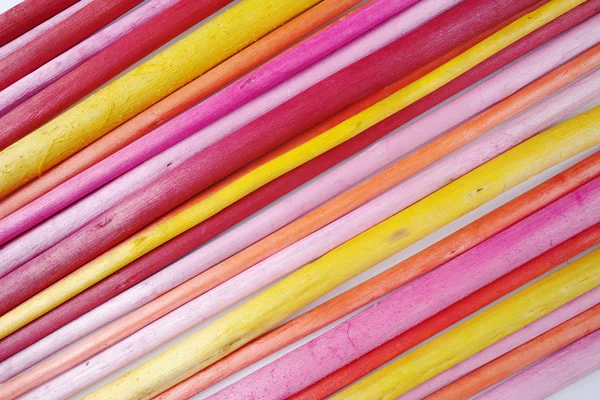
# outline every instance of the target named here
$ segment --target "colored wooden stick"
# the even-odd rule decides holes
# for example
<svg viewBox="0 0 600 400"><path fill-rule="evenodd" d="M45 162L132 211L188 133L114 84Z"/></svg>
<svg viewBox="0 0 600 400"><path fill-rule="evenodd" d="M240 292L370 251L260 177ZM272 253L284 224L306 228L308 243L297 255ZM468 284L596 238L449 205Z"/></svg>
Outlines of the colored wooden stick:
<svg viewBox="0 0 600 400"><path fill-rule="evenodd" d="M537 321L475 355L406 394L401 399L409 398L446 399L467 399L517 373L521 370L556 352L600 328L600 288L597 288ZM588 299L593 300L586 308L593 307L587 311L582 310L568 318L558 314L565 314L568 308L576 308L578 303L585 303ZM431 395L426 395L437 388L441 389ZM554 320L562 321L560 325L556 324ZM417 392L421 393L421 397L417 397ZM453 397L443 397L451 394Z"/></svg>
<svg viewBox="0 0 600 400"><path fill-rule="evenodd" d="M27 184L0 202L0 218L3 218L41 196L60 184L114 153L191 106L278 53L361 1L359 0L325 0L223 62L183 87L147 109L51 169L35 180Z"/></svg>
<svg viewBox="0 0 600 400"><path fill-rule="evenodd" d="M79 0L72 5L45 21L36 26L25 33L6 44L0 47L0 58L3 58L42 34L90 3L93 0Z"/></svg>
<svg viewBox="0 0 600 400"><path fill-rule="evenodd" d="M0 92L0 115L4 115L9 111L54 82L58 79L108 46L170 7L174 6L180 0L172 0L162 1L152 0L145 3L136 9L85 40L52 59ZM0 140L9 141L7 135L3 135ZM75 17L81 18L81 14L77 13ZM82 13L91 11L87 8ZM51 40L44 35L45 40ZM70 20L64 22L71 24Z"/></svg>
<svg viewBox="0 0 600 400"><path fill-rule="evenodd" d="M492 14L498 21L480 20L480 24L470 23L472 16L489 9L491 2L466 2L452 9L440 17L440 21L434 21L402 39L318 84L286 103L284 107L278 108L258 119L242 130L238 135L253 135L265 141L276 133L285 134L283 141L308 128L360 98L387 85L433 58L439 56L440 46L447 46L447 51L462 40L463 36L472 37L478 34L485 24L499 23L516 11L514 3L506 3L494 8ZM129 193L134 184L129 178L121 177L128 182L122 186L119 180L105 186L88 199L84 199L58 216L33 229L27 234L6 245L1 252L2 271L11 270L31 259L75 230L81 222L95 216L93 212L113 203L117 193ZM156 174L161 170L167 170L181 160L179 152L164 157L148 166ZM230 155L235 146L221 146L221 153L210 166L218 172L223 159L237 159ZM441 42L433 39L448 29L457 29L462 31L450 36L455 40ZM138 178L147 176L145 169L140 166L135 173ZM518 10L522 11L525 6L519 1ZM597 9L600 2L596 1L593 9ZM364 78L377 71L369 80ZM282 126L286 126L288 130L282 133Z"/></svg>
<svg viewBox="0 0 600 400"><path fill-rule="evenodd" d="M40 384L42 379L48 379L82 361L142 328L149 323L177 308L180 321L170 321L167 325L171 327L158 334L154 333L155 338L152 346L176 336L180 331L200 322L210 314L197 312L199 304L203 304L210 313L214 313L226 306L232 304L277 278L303 265L302 260L316 258L315 252L299 251L300 258L293 254L298 246L302 249L309 247L300 241L297 246L293 246L250 271L240 274L231 280L223 287L216 288L211 295L220 299L214 310L211 306L212 302L203 297L180 308L179 307L208 289L206 285L207 280L214 286L213 280L205 276L186 283L173 292L164 296L82 342L61 355L55 360L26 374L29 384L20 379L15 384L21 392ZM184 282L200 269L205 269L214 263L213 255L218 254L222 245L217 240L206 247L151 278L141 290L145 293L151 286L160 287L171 281L171 287ZM356 213L372 216L365 221L352 220L361 230L371 226L397 211L404 204L409 204L429 192L435 190L435 186L424 185L428 178L419 178L419 186L426 188L424 192L402 185L389 194L388 199L401 198L400 206L397 202L389 206L382 202L377 203L378 210L385 210L386 216L378 215L371 210L361 209ZM484 154L484 159L476 158L472 163L479 164L490 157L484 149L494 148L497 155L506 149L500 144L485 141L466 152ZM117 368L151 350L151 346L135 346L127 351L128 357L121 357L121 361L110 368ZM448 165L441 165L430 172L442 186L453 176ZM580 100L569 109L567 99L556 100L567 107L560 113L566 114L579 108L587 97L580 89L575 95ZM339 226L333 223L330 230L319 232L319 238L314 240L314 235L309 239L318 241L339 230L353 232L357 230L351 226ZM110 359L112 353L121 351L121 343L101 356L105 360ZM336 245L325 239L329 249L343 243L343 239L334 234ZM471 167L468 161L465 165L461 165L459 174L467 172ZM536 132L541 126L532 127L530 123L530 133ZM597 79L596 92L600 94L600 79ZM150 343L137 336L135 340L140 343ZM129 299L120 299L128 304L138 303ZM580 86L590 88L594 86L582 82ZM285 268L281 267L281 258L286 259ZM86 370L90 371L93 364L86 363ZM234 293L230 292L230 287L239 287ZM349 172L356 169L351 165L347 165ZM107 305L107 309L115 309L114 305ZM391 147L382 142L381 148ZM452 161L456 164L460 164L457 157ZM548 108L550 104L544 104L541 108ZM317 251L326 252L321 246ZM520 119L516 125L520 125L524 123ZM372 154L382 154L378 150ZM129 347L129 342L122 345ZM171 320L176 316L169 316Z"/></svg>
<svg viewBox="0 0 600 400"><path fill-rule="evenodd" d="M113 192L111 201L98 203L100 207L88 208L88 218L78 218L78 225L66 222L73 229L81 226L124 198L136 189L143 187L214 143L322 80L387 45L432 17L442 12L452 3L439 0L425 0L407 12L393 18L337 52L242 108L236 109L319 59L385 20L402 5L407 6L410 2L375 2L373 6L384 4L381 8L366 7L348 17L257 70L236 84L232 85L191 109L120 152L112 156L79 175L0 222L0 244L4 243L107 182L167 147L168 151L152 161L154 168L146 166L104 190ZM205 127L230 111L231 115ZM186 141L176 143L193 133ZM349 23L355 29L346 29ZM355 23L356 18L364 23ZM340 29L345 34L339 35Z"/></svg>
<svg viewBox="0 0 600 400"><path fill-rule="evenodd" d="M600 329L590 334L508 380L477 398L482 400L511 399L519 397L535 400L542 400L581 379L600 368Z"/></svg>
<svg viewBox="0 0 600 400"><path fill-rule="evenodd" d="M194 1L183 0L128 34L0 119L8 135L28 135L0 153L0 197L5 195L87 145L157 101L169 94L314 4L320 0L303 0L291 2L245 0L221 14L191 34L119 79L98 91L47 124L31 133L32 127L48 120L50 115L56 115L136 61L229 2L225 0Z"/></svg>
<svg viewBox="0 0 600 400"><path fill-rule="evenodd" d="M96 0L70 17L58 24L8 56L0 59L0 90L3 90L25 76L77 44L130 10L143 0ZM3 133L0 137L0 149L4 149L21 137L8 138Z"/></svg>
<svg viewBox="0 0 600 400"><path fill-rule="evenodd" d="M600 242L600 225L599 223L562 243L475 292L421 323L343 367L301 392L291 397L296 400L305 399L324 399L397 357L464 318L533 280ZM593 291L572 302L568 312L578 313L594 305L595 298L600 294L598 290ZM433 385L443 384L441 377L447 373L443 373L402 396L403 400L419 395L423 397L432 390ZM174 399L176 394L182 393L182 389L169 391L160 396L160 400ZM561 316L566 313L559 312Z"/></svg>
<svg viewBox="0 0 600 400"><path fill-rule="evenodd" d="M563 242L600 221L600 211L583 218L580 212L588 212L600 204L600 177L594 180L449 262L406 286L323 334L252 373L213 396L214 400L234 397L262 399L267 398L287 398L429 318L486 285L552 248L553 244Z"/></svg>
<svg viewBox="0 0 600 400"><path fill-rule="evenodd" d="M89 313L84 317L53 333L52 331L86 312L180 258L225 229L263 207L286 192L305 182L404 123L507 63L532 49L557 32L556 26L567 29L561 18L513 45L428 96L345 143L261 188L208 220L156 249L114 274L0 342L0 360L4 360L39 339L44 338L1 365L0 382L12 376L79 338L144 304L178 283L172 279L187 280L211 262L187 266L185 271L173 271L160 275L164 279L160 285L154 286L153 279ZM272 212L264 213L252 219L252 235L245 235L243 225L207 246L214 249L210 256L222 260L267 234L291 221L313 206L301 192L271 208ZM481 39L476 36L471 43L467 42L422 68L320 124L248 166L248 171L305 141L368 107L413 80L465 50ZM225 273L209 277L211 288L226 279ZM235 179L233 174L222 183L227 184ZM298 198L302 207L289 203ZM219 242L228 243L220 248L215 247ZM320 197L316 196L312 199L318 204ZM326 195L333 196L330 188ZM275 209L286 210L278 214ZM571 71L576 71L579 67L572 67Z"/></svg>
<svg viewBox="0 0 600 400"><path fill-rule="evenodd" d="M502 29L447 63L371 107L311 140L255 169L227 187L171 218L137 234L94 260L75 273L0 317L0 336L4 337L170 239L200 223L251 192L330 149L348 140L423 97L532 31L580 4L580 0L568 2L553 0ZM91 248L104 245L106 235L131 234L132 223L155 213L165 213L165 205L156 201L163 195L176 202L191 197L189 192L198 190L198 180L203 183L198 174L206 171L211 164L205 153L201 153L157 180L151 191L147 188L137 193L64 241L68 249ZM56 257L62 246L56 246L40 256L44 259L43 267L35 259L3 278L0 284L10 283L7 291L0 293L3 309L7 310L62 276L85 257L80 251L67 250L66 258ZM247 142L229 142L230 138L237 139L234 134L216 144L246 151ZM595 112L585 115L593 122ZM136 203L144 207L133 213ZM265 138L261 138L261 143L255 143L258 147L263 146Z"/></svg>
<svg viewBox="0 0 600 400"><path fill-rule="evenodd" d="M159 393L228 354L280 322L330 290L439 228L454 219L475 208L548 165L548 160L558 161L554 143L560 143L561 152L565 150L566 141L558 139L565 135L571 139L576 130L589 125L584 122L590 114L557 126L516 147L468 174L325 255L267 289L217 321L179 343L159 356L147 362L96 392L91 398L109 396L115 390L127 390L127 396L151 396ZM144 331L165 327L157 321L144 329ZM220 298L210 300L213 309ZM544 161L533 154L545 154ZM215 291L203 295L206 300ZM173 357L177 357L178 363L170 363ZM163 318L178 315L176 311ZM571 143L579 140L567 140ZM125 341L134 338L135 334Z"/></svg>
<svg viewBox="0 0 600 400"><path fill-rule="evenodd" d="M25 0L4 13L0 14L0 46L3 46L57 14L76 3L78 0L57 0L49 2L45 0Z"/></svg>
<svg viewBox="0 0 600 400"><path fill-rule="evenodd" d="M365 399L365 395L372 399L382 399L401 395L430 378L442 372L556 309L600 285L600 269L597 264L600 259L600 249L580 259L494 306L477 315L451 330L434 339L381 369L354 385L331 398L336 399Z"/></svg>

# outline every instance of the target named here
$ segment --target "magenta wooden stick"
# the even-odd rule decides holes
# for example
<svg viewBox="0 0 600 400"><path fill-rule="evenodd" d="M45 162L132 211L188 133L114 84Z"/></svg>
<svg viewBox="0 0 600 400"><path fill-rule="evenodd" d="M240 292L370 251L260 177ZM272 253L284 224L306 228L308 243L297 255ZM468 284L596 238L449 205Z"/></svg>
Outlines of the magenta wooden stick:
<svg viewBox="0 0 600 400"><path fill-rule="evenodd" d="M497 386L491 390L477 397L477 400L512 400L517 399L542 400L582 379L600 368L600 331L599 329L529 368Z"/></svg>
<svg viewBox="0 0 600 400"><path fill-rule="evenodd" d="M406 286L327 332L214 395L211 399L251 398L255 400L287 397L294 394L363 355L528 261L600 221L600 177L587 184L435 270Z"/></svg>

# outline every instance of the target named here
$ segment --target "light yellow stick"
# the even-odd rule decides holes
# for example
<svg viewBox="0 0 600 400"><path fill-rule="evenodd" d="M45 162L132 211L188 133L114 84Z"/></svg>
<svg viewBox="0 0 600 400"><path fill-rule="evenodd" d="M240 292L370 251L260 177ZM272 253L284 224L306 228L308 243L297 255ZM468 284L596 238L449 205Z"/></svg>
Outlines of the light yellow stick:
<svg viewBox="0 0 600 400"><path fill-rule="evenodd" d="M321 0L296 0L292 1L270 0L244 0L183 39L43 126L12 145L0 153L0 198L58 163L208 70Z"/></svg>
<svg viewBox="0 0 600 400"><path fill-rule="evenodd" d="M594 252L507 299L397 360L333 397L337 400L364 399L394 399L422 383L455 365L579 296L600 285L600 249Z"/></svg>
<svg viewBox="0 0 600 400"><path fill-rule="evenodd" d="M204 368L272 328L291 315L329 291L475 208L547 168L595 144L600 143L600 106L593 110L561 124L525 142L450 184L426 198L342 245L281 281L209 326L186 339L165 352L90 395L88 399L147 398L158 393Z"/></svg>
<svg viewBox="0 0 600 400"><path fill-rule="evenodd" d="M228 186L168 219L145 230L105 253L47 289L0 317L0 339L40 316L160 245L207 219L241 198L287 172L351 138L435 90L537 28L584 2L583 0L553 0L544 6L516 21L427 75L393 94L380 102L313 139L259 167ZM575 144L571 147L576 153L584 149ZM595 115L590 115L589 120L595 120ZM596 141L590 136L589 144Z"/></svg>

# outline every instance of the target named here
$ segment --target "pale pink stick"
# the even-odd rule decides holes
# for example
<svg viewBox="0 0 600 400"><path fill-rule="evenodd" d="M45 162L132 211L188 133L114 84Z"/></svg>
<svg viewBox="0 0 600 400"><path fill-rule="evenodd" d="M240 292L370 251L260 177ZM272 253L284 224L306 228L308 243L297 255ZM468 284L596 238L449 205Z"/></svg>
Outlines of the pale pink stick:
<svg viewBox="0 0 600 400"><path fill-rule="evenodd" d="M544 70L544 63L552 59L552 54L561 54L557 46L569 46L569 42L556 41L550 44L547 50L540 50L517 63L473 89L401 130L381 140L327 174L289 196L267 211L240 225L181 260L27 348L0 364L0 382L4 381L83 336L144 304L216 264L283 226L322 202L327 200L398 158L498 101L533 79ZM566 60L559 57L552 61L560 64ZM576 36L571 37L576 40L571 45L580 39Z"/></svg>
<svg viewBox="0 0 600 400"><path fill-rule="evenodd" d="M207 147L334 73L387 45L446 9L463 0L424 0L403 13L381 25L266 93L244 105L211 125L177 143L177 142L236 106L244 103L279 81L298 68L307 57L312 60L316 50L309 51L301 45L297 49L304 49L299 55L294 49L269 63L250 76L218 93L106 159L68 181L0 222L0 243L8 239L87 193L174 143L175 145L113 181L71 207L9 243L0 252L0 278L67 236L132 193L148 184L159 176L174 168ZM352 15L339 23L351 20ZM251 80L252 85L244 85Z"/></svg>
<svg viewBox="0 0 600 400"><path fill-rule="evenodd" d="M0 92L0 115L3 115L55 81L85 61L161 12L179 2L181 0L150 0L129 13L42 66L19 80Z"/></svg>
<svg viewBox="0 0 600 400"><path fill-rule="evenodd" d="M496 343L439 375L401 396L397 400L419 400L440 389L484 365L548 331L553 328L600 303L600 287L581 296L558 309Z"/></svg>
<svg viewBox="0 0 600 400"><path fill-rule="evenodd" d="M600 210L591 211L600 206L600 177L591 183L577 190L577 195L569 195L485 242L468 252L393 294L376 305L360 313L326 333L260 369L210 398L216 399L251 399L285 398L307 387L480 288L551 248L555 244L563 241L600 221ZM500 140L488 137L471 147L472 155L455 163L467 165L481 157L481 153L491 153L495 147L505 150L507 145ZM345 235L344 239L348 241L352 227L337 224L349 215L319 231L328 234L312 235L316 240L319 235L320 243L313 241L311 248L323 247L322 242L334 243L331 237ZM454 157L425 172L434 171L438 177L455 169ZM298 258L309 242L309 235L302 250L296 249L296 256L285 250L279 253L288 256L280 261L289 264ZM371 211L374 215L386 205L375 202L369 209L359 210L365 214ZM515 145L509 132L493 135ZM399 191L393 190L389 193L397 197L406 196L407 190ZM521 125L533 122L518 118L519 124L511 124L517 131ZM539 114L547 107L553 107L546 102L536 107ZM585 206L580 210L578 194L587 199ZM414 180L427 187L427 176ZM382 221L386 215L380 215L373 222ZM311 252L312 259L324 252ZM371 227L370 223L362 226L361 230Z"/></svg>
<svg viewBox="0 0 600 400"><path fill-rule="evenodd" d="M476 398L480 400L512 400L516 399L541 400L569 386L600 368L600 330L597 330L527 369Z"/></svg>
<svg viewBox="0 0 600 400"><path fill-rule="evenodd" d="M169 147L175 145L166 153L131 174L103 191L109 193L110 202L101 199L93 208L87 206L68 222L61 223L61 227L76 221L74 226L79 227L129 194L181 163L203 149L343 68L380 49L460 1L426 0L379 26L379 22L384 21L417 0L386 1L379 0L354 13L269 62L249 75L241 79L121 150L64 183L6 218L0 222L0 244L4 243L106 183ZM376 28L288 81L284 81L369 30ZM54 242L64 238L64 234L56 231L52 236ZM255 98L282 82L284 83L257 99ZM206 127L231 112L228 116ZM207 128L191 136L187 137L203 128ZM0 266L0 275L5 272ZM102 196L94 193L93 198Z"/></svg>
<svg viewBox="0 0 600 400"><path fill-rule="evenodd" d="M92 2L92 0L79 0L78 2L59 13L15 39L0 48L0 59L10 54L20 48L45 32L54 26L66 19L85 6ZM0 110L0 116L2 113Z"/></svg>
<svg viewBox="0 0 600 400"><path fill-rule="evenodd" d="M137 325L128 331L121 327L118 334L112 333L109 340L77 346L85 351L70 355L69 350L57 356L62 362L52 363L53 368L45 372L52 373L71 366L74 361L83 362L93 348L93 352L105 350L23 397L27 399L44 398L59 398L70 395L135 360L181 333L288 273L330 250L359 233L372 226L484 162L565 115L578 108L588 100L600 94L600 72L593 83L588 78L574 88L565 91L553 101L546 101L528 113L529 118L520 118L506 128L459 152L453 157L436 165L416 178L405 182L373 201L247 270L208 292L200 296L140 330ZM575 214L587 219L600 218L600 209L595 212L587 212L587 206ZM560 230L560 235L568 235L570 231L569 225ZM108 348L106 348L128 334L132 335ZM544 117L532 116L542 109ZM600 178L597 186L600 193Z"/></svg>

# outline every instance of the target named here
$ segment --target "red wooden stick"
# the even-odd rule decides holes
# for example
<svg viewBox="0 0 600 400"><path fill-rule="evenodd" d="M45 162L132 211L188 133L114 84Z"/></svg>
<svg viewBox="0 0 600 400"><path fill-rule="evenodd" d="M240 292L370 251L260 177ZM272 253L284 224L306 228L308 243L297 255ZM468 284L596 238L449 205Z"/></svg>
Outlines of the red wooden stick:
<svg viewBox="0 0 600 400"><path fill-rule="evenodd" d="M12 110L0 119L0 124L3 128L0 134L0 144L13 143L44 124L95 90L127 68L194 25L234 0L181 0L180 2L129 33L69 73Z"/></svg>
<svg viewBox="0 0 600 400"><path fill-rule="evenodd" d="M538 277L571 258L600 242L600 223L584 231L477 291L423 322L361 357L318 382L291 397L295 399L324 399L420 343L454 324L473 313L530 281Z"/></svg>
<svg viewBox="0 0 600 400"><path fill-rule="evenodd" d="M0 46L4 45L69 7L77 2L77 0L55 0L51 1L45 0L25 0L4 13L0 14Z"/></svg>
<svg viewBox="0 0 600 400"><path fill-rule="evenodd" d="M2 90L39 67L70 48L100 29L131 9L143 0L96 0L77 12L73 15L50 29L46 32L4 58L0 59L0 90ZM6 147L11 143L4 143L0 140L0 150Z"/></svg>

